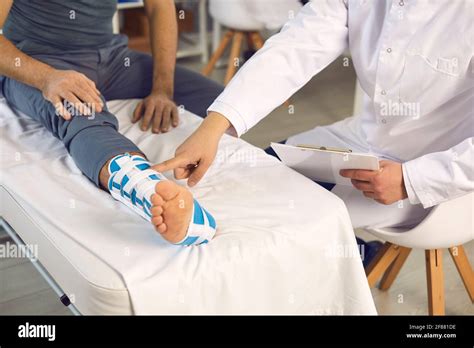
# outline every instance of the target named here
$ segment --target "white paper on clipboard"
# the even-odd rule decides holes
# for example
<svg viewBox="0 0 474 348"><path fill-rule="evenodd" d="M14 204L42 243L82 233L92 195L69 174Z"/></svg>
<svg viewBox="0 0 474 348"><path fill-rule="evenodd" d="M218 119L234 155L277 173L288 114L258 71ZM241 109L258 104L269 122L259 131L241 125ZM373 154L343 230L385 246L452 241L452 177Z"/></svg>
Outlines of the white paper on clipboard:
<svg viewBox="0 0 474 348"><path fill-rule="evenodd" d="M271 146L284 164L311 179L317 181L337 184L352 185L350 179L340 176L339 171L343 169L354 169L379 170L379 160L375 155L359 153L346 152L326 149L327 150L275 143L271 143Z"/></svg>

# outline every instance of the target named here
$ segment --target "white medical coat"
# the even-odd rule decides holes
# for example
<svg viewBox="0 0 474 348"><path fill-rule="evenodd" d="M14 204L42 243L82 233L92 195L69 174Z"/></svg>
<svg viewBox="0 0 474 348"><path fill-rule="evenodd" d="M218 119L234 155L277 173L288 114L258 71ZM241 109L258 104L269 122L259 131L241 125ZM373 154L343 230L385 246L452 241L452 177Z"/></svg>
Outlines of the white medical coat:
<svg viewBox="0 0 474 348"><path fill-rule="evenodd" d="M283 102L335 59L348 47L361 86L365 93L363 110L359 114L326 127L319 127L290 138L289 144L311 143L320 145L348 147L356 151L370 152L384 158L403 163L403 173L409 201L389 206L394 219L377 218L367 221L366 207L371 206L371 215L389 213L388 208L366 198L352 187L338 187L333 191L345 200L355 227L391 225L415 222L428 213L425 209L474 190L474 1L466 0L372 0L314 0L305 6L294 19L290 20L279 33L268 40L260 51L242 67L224 91L208 109L226 115L239 136L244 133ZM359 209L364 217L353 215Z"/></svg>

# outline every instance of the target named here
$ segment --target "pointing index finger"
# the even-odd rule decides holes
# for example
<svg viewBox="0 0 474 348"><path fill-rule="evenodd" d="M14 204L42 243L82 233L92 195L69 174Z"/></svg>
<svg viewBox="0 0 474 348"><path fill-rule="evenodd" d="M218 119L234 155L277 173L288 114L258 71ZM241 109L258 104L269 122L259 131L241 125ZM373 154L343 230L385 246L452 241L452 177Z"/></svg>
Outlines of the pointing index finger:
<svg viewBox="0 0 474 348"><path fill-rule="evenodd" d="M181 157L179 155L175 157L158 164L152 167L155 170L159 172L165 172L174 169L187 167L187 165L191 163L190 162L187 158Z"/></svg>

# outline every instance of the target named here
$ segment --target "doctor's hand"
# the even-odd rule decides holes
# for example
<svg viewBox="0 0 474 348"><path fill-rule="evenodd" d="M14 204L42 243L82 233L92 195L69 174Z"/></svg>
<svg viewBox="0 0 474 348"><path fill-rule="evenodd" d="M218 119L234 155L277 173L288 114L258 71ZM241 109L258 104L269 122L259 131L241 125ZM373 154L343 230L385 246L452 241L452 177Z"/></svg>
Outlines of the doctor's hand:
<svg viewBox="0 0 474 348"><path fill-rule="evenodd" d="M162 172L170 170L174 170L174 177L177 179L183 179L188 178L188 186L192 187L200 181L214 160L220 139L225 132L230 127L230 123L224 116L217 113L211 112L202 123L200 127L179 146L175 153L175 157L152 167L155 171Z"/></svg>
<svg viewBox="0 0 474 348"><path fill-rule="evenodd" d="M140 128L144 131L148 130L151 126L153 134L162 132L165 133L172 127L176 127L179 122L179 113L176 105L170 97L163 93L153 92L147 97L139 102L133 113L132 122L135 123L141 119L142 119L141 126Z"/></svg>
<svg viewBox="0 0 474 348"><path fill-rule="evenodd" d="M407 198L407 194L404 183L402 167L401 163L385 160L379 162L380 166L380 170L378 171L348 169L339 171L342 177L350 178L352 183L355 188L363 192L364 196L371 198L382 204L388 205Z"/></svg>

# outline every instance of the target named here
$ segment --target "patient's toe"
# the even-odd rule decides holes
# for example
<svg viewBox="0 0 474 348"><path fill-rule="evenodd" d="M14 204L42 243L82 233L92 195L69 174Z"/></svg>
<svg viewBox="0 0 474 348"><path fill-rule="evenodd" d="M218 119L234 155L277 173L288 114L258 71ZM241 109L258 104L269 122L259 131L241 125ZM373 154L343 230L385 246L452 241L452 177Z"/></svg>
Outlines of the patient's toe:
<svg viewBox="0 0 474 348"><path fill-rule="evenodd" d="M164 201L162 197L158 194L153 194L151 197L151 201L154 207L155 206L162 206L164 203ZM156 187L155 190L156 192Z"/></svg>
<svg viewBox="0 0 474 348"><path fill-rule="evenodd" d="M157 216L153 217L151 221L153 225L158 226L163 223L163 217L161 216Z"/></svg>
<svg viewBox="0 0 474 348"><path fill-rule="evenodd" d="M156 216L160 216L163 212L163 207L161 206L156 206L154 205L151 209L151 211L152 215L156 217Z"/></svg>
<svg viewBox="0 0 474 348"><path fill-rule="evenodd" d="M162 234L166 232L167 228L166 224L164 223L161 224L156 227L156 228L158 232Z"/></svg>

